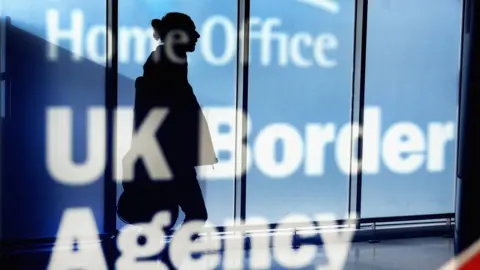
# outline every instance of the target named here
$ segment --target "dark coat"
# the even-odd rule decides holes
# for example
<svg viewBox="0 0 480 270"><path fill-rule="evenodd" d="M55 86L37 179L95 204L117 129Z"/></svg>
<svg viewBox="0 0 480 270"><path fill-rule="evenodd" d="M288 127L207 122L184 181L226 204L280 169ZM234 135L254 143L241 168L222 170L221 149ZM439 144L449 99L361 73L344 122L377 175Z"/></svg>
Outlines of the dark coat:
<svg viewBox="0 0 480 270"><path fill-rule="evenodd" d="M181 178L183 171L189 171L193 166L210 165L216 164L217 160L207 122L187 77L187 64L178 64L171 61L167 58L163 46L159 46L149 57L143 67L145 73L135 81L134 129L138 130L153 108L167 108L169 112L164 121L156 133L157 144L161 147L171 171L177 178ZM174 219L178 213L178 198L182 183L178 184L179 179L155 182L151 179L142 160L138 160L135 165L134 181L123 183L124 191L119 200L117 211L120 217L129 223L146 222L150 220L154 213L162 209L171 211Z"/></svg>
<svg viewBox="0 0 480 270"><path fill-rule="evenodd" d="M152 108L168 108L169 112L165 121L157 132L157 140L163 151L168 161L172 167L183 166L198 166L215 164L217 160L207 122L187 77L187 64L178 64L170 61L165 52L163 46L158 46L143 66L144 74L136 80L135 110L134 125L137 130Z"/></svg>

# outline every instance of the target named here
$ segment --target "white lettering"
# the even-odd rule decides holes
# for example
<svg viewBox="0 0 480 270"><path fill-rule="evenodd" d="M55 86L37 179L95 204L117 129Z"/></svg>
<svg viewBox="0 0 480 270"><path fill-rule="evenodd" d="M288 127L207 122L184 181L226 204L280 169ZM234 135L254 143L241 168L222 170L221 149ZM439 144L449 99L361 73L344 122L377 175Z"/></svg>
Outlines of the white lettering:
<svg viewBox="0 0 480 270"><path fill-rule="evenodd" d="M132 134L134 117L134 113L131 107L117 107L114 123L115 124L114 151L113 157L115 158L114 167L114 180L121 183L123 174L122 161L124 157L128 152L131 146Z"/></svg>
<svg viewBox="0 0 480 270"><path fill-rule="evenodd" d="M236 157L236 143L235 139L236 134L235 121L237 117L243 119L240 121L246 121L247 130L245 135L247 136L251 128L251 123L250 119L243 111L230 108L205 108L203 111L209 124L212 140L216 150L220 153L228 154L228 159L219 157L219 161L215 166L215 170L210 170L208 166L199 167L199 174L200 178L207 178L212 180L217 179L231 179L235 174L235 165L238 160ZM251 165L252 160L250 156L250 150L244 139L241 139L242 145L246 154L247 161L245 166L247 170ZM246 172L237 172L241 174Z"/></svg>
<svg viewBox="0 0 480 270"><path fill-rule="evenodd" d="M227 236L224 241L223 262L223 269L244 269L245 254L245 250L244 246L245 238L244 240L245 235L243 231L236 229L235 224L236 226L235 220L231 219L225 221L225 231Z"/></svg>
<svg viewBox="0 0 480 270"><path fill-rule="evenodd" d="M297 67L304 68L312 67L316 63L318 67L331 68L337 65L336 60L327 56L327 51L335 51L338 47L338 40L335 35L328 33L315 36L311 33L306 32L288 33L281 29L282 23L281 18L271 17L263 19L253 16L250 20L250 38L253 50L258 45L260 50L259 61L262 66L269 66L273 64L285 67L291 64ZM88 58L98 63L102 63L112 55L106 55L106 51L113 52L106 49L106 39L110 37L111 33L104 24L90 26L84 38L84 15L82 10L75 10L70 13L72 29L59 31L59 10L50 9L46 15L48 40L52 43L48 52L49 58L54 60L58 58L58 48L52 45L58 44L58 39L67 39L71 41L74 60L79 60L83 55L83 41L86 45L86 54ZM205 61L214 66L223 66L229 64L234 59L236 52L237 33L234 22L224 15L214 15L207 18L201 26L200 51ZM140 28L136 26L120 26L118 34L118 54L120 63L129 63L131 60L130 56L133 50L135 63L143 63L149 52L146 48L153 50L158 44L152 37L152 30ZM216 42L221 35L215 27L220 26L224 35L224 42ZM221 54L215 53L218 49L220 43ZM277 60L273 60L275 49ZM134 45L130 44L133 39ZM309 57L307 51L311 52Z"/></svg>
<svg viewBox="0 0 480 270"><path fill-rule="evenodd" d="M220 161L214 166L202 166L198 168L199 178L211 180L232 180L236 173L240 175L251 168L253 162L262 173L271 178L287 177L298 171L299 167L303 164L306 176L321 176L327 173L325 167L329 145L334 149L334 158L340 171L345 174L357 173L360 163L351 152L356 153L357 135L364 131L364 147L362 165L362 174L379 174L382 160L387 169L395 173L408 174L416 172L425 163L428 172L439 172L445 170L445 163L449 142L454 141L455 135L455 124L451 122L433 122L427 125L428 135L424 134L420 127L410 122L400 122L386 129L382 137L381 112L379 107L365 107L365 124L363 130L359 130L358 124L354 123L353 127L348 124L343 125L336 135L335 123L307 123L305 130L305 140L296 128L286 123L273 123L262 128L256 137L251 137L251 120L247 115L228 107L211 107L204 109L213 143ZM73 137L72 110L66 107L50 107L47 111L47 168L53 178L62 183L70 185L86 185L92 183L100 178L105 167L105 112L103 108L90 107L87 111L87 157L83 163L75 162ZM167 180L170 176L170 172L154 134L166 117L161 110L152 111L137 133L132 135L133 125L133 110L129 107L117 108L115 116L114 178L117 182L133 180L133 166L137 159L143 158L152 178ZM252 149L244 138L237 137L237 129L246 122L246 135ZM241 165L240 150L242 146L246 157L246 163ZM237 121L236 117L244 119Z"/></svg>
<svg viewBox="0 0 480 270"><path fill-rule="evenodd" d="M156 108L150 111L148 115L136 133L132 135L131 148L125 156L123 160L123 177L116 176L115 179L121 179L124 181L132 181L134 176L133 170L135 162L141 157L152 180L169 180L172 176L171 172L160 145L158 145L155 134L165 119L168 113L167 109Z"/></svg>
<svg viewBox="0 0 480 270"><path fill-rule="evenodd" d="M265 218L257 217L251 217L246 220L244 224L248 226L249 225L255 226L257 232L253 232L249 234L250 244L251 242L250 253L250 263L249 265L250 269L271 269L271 265L272 261L270 249L270 238L268 234L263 234L259 232L267 232L269 228L269 222Z"/></svg>
<svg viewBox="0 0 480 270"><path fill-rule="evenodd" d="M428 127L428 152L427 167L428 171L433 172L437 172L445 170L445 159L446 161L445 153L448 142L453 142L455 134L454 123L431 123Z"/></svg>
<svg viewBox="0 0 480 270"><path fill-rule="evenodd" d="M49 261L48 270L81 269L91 269L108 270L102 249L100 240L98 236L99 234L92 210L88 208L74 208L65 210L63 214L51 256ZM93 242L94 243L88 243L88 241Z"/></svg>
<svg viewBox="0 0 480 270"><path fill-rule="evenodd" d="M87 185L97 180L102 174L105 167L106 131L106 116L104 108L92 108L88 110L87 129L87 156L86 161L82 164L76 164L73 160L73 110L65 107L58 107L56 108L51 108L47 110L47 132L46 136L47 158L47 167L49 172L55 180L67 185Z"/></svg>
<svg viewBox="0 0 480 270"><path fill-rule="evenodd" d="M59 10L49 9L46 13L46 22L47 40L49 43L48 49L47 56L50 61L56 61L59 56L58 48L59 50L59 39L66 39L71 41L72 60L80 60L83 55L83 49L82 45L83 34L84 18L82 10L77 9L72 11L71 16L71 29L67 30L60 30L60 25Z"/></svg>
<svg viewBox="0 0 480 270"><path fill-rule="evenodd" d="M167 211L160 211L155 215L150 223L141 223L133 225L126 225L119 233L117 241L118 248L121 254L120 258L116 262L116 269L121 270L140 269L138 270L159 269L168 269L163 263L147 260L141 261L137 259L147 258L156 255L164 249L166 244L164 240L165 235L163 229L172 224L171 214ZM139 245L138 240L142 237L146 240L143 245Z"/></svg>
<svg viewBox="0 0 480 270"><path fill-rule="evenodd" d="M367 107L364 111L364 122L362 131L363 135L362 173L367 174L374 174L380 172L380 153L381 131L381 112L379 107Z"/></svg>
<svg viewBox="0 0 480 270"><path fill-rule="evenodd" d="M300 269L309 266L317 255L317 247L314 245L304 245L293 250L293 239L294 235L292 230L291 234L278 233L273 237L274 245L274 254L277 261L284 267L288 269ZM291 228L291 224L295 222L310 224L309 226L313 226L309 217L304 215L290 215L281 220L278 230L283 230ZM312 231L306 236L316 236L318 232Z"/></svg>
<svg viewBox="0 0 480 270"><path fill-rule="evenodd" d="M110 28L107 32L106 26L94 26L88 31L87 36L86 52L89 59L97 63L101 64L106 63L106 61L112 57L112 45L109 41L109 49L106 48L107 40L112 40L112 33ZM106 35L108 31L108 36Z"/></svg>
<svg viewBox="0 0 480 270"><path fill-rule="evenodd" d="M281 62L288 63L288 54L286 50L286 39L285 35L277 32L273 34L273 28L281 25L281 20L277 18L273 18L265 19L262 26L262 20L257 17L252 19L251 28L252 28L256 25L260 25L260 31L258 32L253 29L251 29L250 37L251 40L260 40L260 63L265 66L271 65L272 49L272 41L276 40L280 43L279 58L284 60L278 60Z"/></svg>
<svg viewBox="0 0 480 270"><path fill-rule="evenodd" d="M306 128L306 145L305 149L306 153L305 160L305 174L313 176L322 176L325 172L326 150L327 144L335 142L335 126L332 122L324 125L316 124L308 124Z"/></svg>
<svg viewBox="0 0 480 270"><path fill-rule="evenodd" d="M153 51L158 44L152 37L152 30L147 30L137 27L120 27L119 30L119 62L125 63L130 61L130 52L134 51L134 61L140 63L144 62L146 60L146 56L152 51ZM130 44L132 39L133 39L134 44L133 48Z"/></svg>
<svg viewBox="0 0 480 270"><path fill-rule="evenodd" d="M206 20L203 26L201 33L202 38L200 40L202 54L207 62L213 65L225 65L232 60L235 53L236 45L235 43L236 39L236 30L233 25L229 20L229 19L223 16L217 15L218 16L213 16ZM213 32L214 28L217 24L222 26L225 36L225 46L222 55L218 57L214 55L213 51L213 47L214 41Z"/></svg>
<svg viewBox="0 0 480 270"><path fill-rule="evenodd" d="M218 252L221 247L221 242L219 238L212 237L217 231L213 225L208 224L204 227L205 222L189 221L188 223L184 223L176 232L170 245L170 257L173 264L179 269L215 269L220 263L220 256ZM201 254L199 258L194 259L191 255L196 253ZM192 240L192 239L195 235L199 235L198 239Z"/></svg>
<svg viewBox="0 0 480 270"><path fill-rule="evenodd" d="M356 151L352 152L352 149L356 149L358 136L360 131L358 123L354 123L351 125L347 124L342 127L337 136L337 141L335 146L336 160L338 166L341 172L345 174L354 174L358 173L359 165L359 161L355 155Z"/></svg>
<svg viewBox="0 0 480 270"><path fill-rule="evenodd" d="M338 48L338 41L336 37L332 34L324 34L319 36L318 36L315 44L314 53L315 58L317 62L320 67L328 68L332 68L336 66L338 61L334 60L328 59L324 52L327 50L334 50Z"/></svg>
<svg viewBox="0 0 480 270"><path fill-rule="evenodd" d="M425 158L424 152L425 150L425 139L419 127L412 123L406 122L401 122L394 125L387 130L383 142L383 150L382 152L384 161L387 167L389 167L392 172L403 174L411 173L419 169L423 163Z"/></svg>
<svg viewBox="0 0 480 270"><path fill-rule="evenodd" d="M353 237L355 233L355 224L357 224L357 219L355 215L351 213L351 217L347 221L347 227L348 228L334 232L327 230L318 229L319 232L323 241L325 251L328 261L328 265L324 266L320 266L316 269L329 270L341 270L345 268L345 266ZM320 227L328 228L337 225L335 221L335 216L333 215L320 214L315 216L315 220L317 220Z"/></svg>
<svg viewBox="0 0 480 270"><path fill-rule="evenodd" d="M287 177L294 173L298 169L302 162L304 149L302 138L293 126L286 124L273 124L261 131L255 142L254 153L256 164L261 171L268 176L274 178ZM276 161L277 151L275 151L276 141L281 141L284 148L283 153L283 157L280 162Z"/></svg>
<svg viewBox="0 0 480 270"><path fill-rule="evenodd" d="M304 58L301 53L301 45L303 45L308 47L312 46L313 42L313 38L312 37L309 33L301 32L296 34L292 37L291 44L292 50L291 48L293 62L299 67L310 67L313 65L313 61L309 59Z"/></svg>

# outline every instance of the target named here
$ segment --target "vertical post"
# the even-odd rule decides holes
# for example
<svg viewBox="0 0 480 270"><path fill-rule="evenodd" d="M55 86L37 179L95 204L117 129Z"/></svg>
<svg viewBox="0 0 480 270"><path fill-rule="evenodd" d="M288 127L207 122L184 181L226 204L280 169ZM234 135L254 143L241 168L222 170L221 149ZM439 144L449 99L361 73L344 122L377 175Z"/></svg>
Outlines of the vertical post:
<svg viewBox="0 0 480 270"><path fill-rule="evenodd" d="M244 146L247 142L247 122L243 115L248 115L248 85L249 65L248 61L249 57L249 45L250 40L249 36L250 26L250 0L238 0L237 5L237 47L236 94L236 145L235 150L236 156L235 161L234 210L234 217L237 224L242 223L246 218L246 176L247 154Z"/></svg>
<svg viewBox="0 0 480 270"><path fill-rule="evenodd" d="M3 193L3 160L3 118L4 102L5 80L6 74L4 68L4 63L5 59L4 58L6 54L4 51L5 28L5 24L3 14L2 6L3 1L0 1L0 243L3 238Z"/></svg>
<svg viewBox="0 0 480 270"><path fill-rule="evenodd" d="M458 129L458 146L457 169L456 204L455 229L455 253L458 254L462 252L478 240L480 240L480 214L478 210L480 187L478 164L480 157L480 130L478 126L480 123L478 120L480 116L480 76L477 76L480 72L480 3L475 0L465 0L463 10L462 50L460 90Z"/></svg>
<svg viewBox="0 0 480 270"><path fill-rule="evenodd" d="M450 238L452 237L451 232L452 221L451 218L447 218L445 224L445 230L448 232L443 236L446 238Z"/></svg>
<svg viewBox="0 0 480 270"><path fill-rule="evenodd" d="M377 229L376 222L373 222L371 226L372 235L370 240L367 242L372 243L378 243L379 241L377 235Z"/></svg>
<svg viewBox="0 0 480 270"><path fill-rule="evenodd" d="M0 240L4 239L3 238L3 216L4 218L3 211L4 195L3 191L4 179L3 167L4 163L4 154L3 145L5 141L4 137L5 123L4 121L8 108L7 108L9 104L7 99L11 96L7 93L7 89L9 89L10 83L9 77L7 73L7 51L9 47L7 38L11 23L11 19L3 15L3 10L0 9L0 72L1 76L0 81L3 83L0 86L0 100L1 98L0 107L0 174Z"/></svg>
<svg viewBox="0 0 480 270"><path fill-rule="evenodd" d="M354 67L351 106L351 145L349 185L349 218L354 218L350 215L355 214L357 219L361 217L362 173L363 143L363 132L362 132L364 117L365 89L365 75L366 55L368 12L368 0L356 0L354 43L354 60L353 65ZM358 131L353 128L354 124L358 124ZM356 224L358 230L360 224Z"/></svg>
<svg viewBox="0 0 480 270"><path fill-rule="evenodd" d="M105 104L107 129L106 136L106 163L104 175L104 224L103 233L112 234L116 231L116 185L113 179L113 163L116 159L113 156L115 144L115 118L114 116L117 105L117 101L118 91L117 87L118 77L118 55L117 50L118 44L117 40L118 32L118 0L106 0L106 17L107 37L106 48L107 54L106 65L105 88Z"/></svg>

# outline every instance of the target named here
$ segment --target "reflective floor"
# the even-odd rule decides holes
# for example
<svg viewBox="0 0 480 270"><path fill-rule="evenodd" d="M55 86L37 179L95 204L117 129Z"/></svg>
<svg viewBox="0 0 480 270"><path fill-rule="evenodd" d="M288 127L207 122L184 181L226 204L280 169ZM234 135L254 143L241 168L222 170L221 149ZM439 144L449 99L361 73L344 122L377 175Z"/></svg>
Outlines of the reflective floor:
<svg viewBox="0 0 480 270"><path fill-rule="evenodd" d="M439 270L453 255L453 239L445 238L420 238L418 239L396 240L385 241L373 244L367 243L353 243L346 265L343 270ZM336 269L339 268L328 268L327 259L324 252L320 252L317 257L312 266L303 269L314 270L316 266L323 265L325 270ZM276 265L270 269L284 269L286 268Z"/></svg>
<svg viewBox="0 0 480 270"><path fill-rule="evenodd" d="M453 257L453 239L445 238L426 238L424 239L392 240L374 244L364 243L355 243L351 251L345 270L417 270L437 270L445 263Z"/></svg>
<svg viewBox="0 0 480 270"><path fill-rule="evenodd" d="M453 254L453 238L423 238L385 241L373 244L369 243L354 243L351 248L345 268L345 270L409 270L413 269L426 270L437 270L451 258ZM49 254L48 250L42 249L35 252L26 252L14 256L14 260L7 262L3 260L0 266L1 269L46 269L46 264L48 261ZM339 269L337 268L328 268L327 260L324 251L318 253L312 266L303 269ZM278 264L273 264L269 269L287 269ZM250 265L249 256L246 256L245 265ZM325 268L315 268L322 264ZM252 269L249 267L245 267L245 269ZM218 269L226 269L224 268L215 268Z"/></svg>

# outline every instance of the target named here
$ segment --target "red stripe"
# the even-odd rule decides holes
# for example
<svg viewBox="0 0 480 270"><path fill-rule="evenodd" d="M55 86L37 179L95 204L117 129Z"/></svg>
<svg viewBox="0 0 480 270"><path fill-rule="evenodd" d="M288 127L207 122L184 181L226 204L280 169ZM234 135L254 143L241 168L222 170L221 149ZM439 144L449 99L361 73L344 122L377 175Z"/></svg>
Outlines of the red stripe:
<svg viewBox="0 0 480 270"><path fill-rule="evenodd" d="M460 266L458 270L480 270L480 252L477 252L477 253L461 266Z"/></svg>

